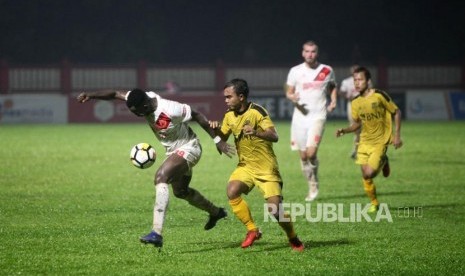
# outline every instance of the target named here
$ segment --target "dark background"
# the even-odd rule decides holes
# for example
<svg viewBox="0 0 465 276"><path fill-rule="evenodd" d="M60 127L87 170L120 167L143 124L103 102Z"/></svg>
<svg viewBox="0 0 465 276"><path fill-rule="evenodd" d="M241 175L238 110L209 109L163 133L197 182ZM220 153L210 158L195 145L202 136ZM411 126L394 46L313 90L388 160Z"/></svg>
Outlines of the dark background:
<svg viewBox="0 0 465 276"><path fill-rule="evenodd" d="M144 60L150 63L175 64L213 63L220 59L227 63L258 64L293 64L302 60L300 55L302 43L309 39L314 40L320 45L320 61L347 64L354 62L376 63L383 59L391 63L464 63L465 37L465 1L406 0L402 1L388 0L294 0L238 0L234 1L178 0L134 0L130 1L114 0L0 0L0 57L10 63L56 63L65 58L74 63L132 63Z"/></svg>

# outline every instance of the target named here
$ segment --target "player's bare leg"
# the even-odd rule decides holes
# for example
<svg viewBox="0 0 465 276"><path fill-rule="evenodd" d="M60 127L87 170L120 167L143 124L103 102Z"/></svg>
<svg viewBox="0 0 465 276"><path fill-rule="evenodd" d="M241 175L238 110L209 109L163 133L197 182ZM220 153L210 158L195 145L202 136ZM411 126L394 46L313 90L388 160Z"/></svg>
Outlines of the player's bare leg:
<svg viewBox="0 0 465 276"><path fill-rule="evenodd" d="M172 186L174 195L179 198L186 200L189 204L201 210L205 211L209 214L209 218L207 222L204 227L205 230L209 230L216 226L217 221L227 216L226 210L215 205L201 194L200 192L195 189L188 187L191 179L191 175L184 175L180 181L173 181Z"/></svg>
<svg viewBox="0 0 465 276"><path fill-rule="evenodd" d="M282 196L273 196L266 199L267 200L268 212L277 219L278 223L283 230L286 234L290 244L293 250L298 251L304 251L304 246L297 236L294 229L293 223L290 219L290 215L286 213L285 214L281 204L282 202ZM280 218L284 218L284 220L280 220Z"/></svg>
<svg viewBox="0 0 465 276"><path fill-rule="evenodd" d="M385 155L384 161L384 165L382 167L382 172L384 177L388 177L390 174L390 169L389 160L387 155Z"/></svg>

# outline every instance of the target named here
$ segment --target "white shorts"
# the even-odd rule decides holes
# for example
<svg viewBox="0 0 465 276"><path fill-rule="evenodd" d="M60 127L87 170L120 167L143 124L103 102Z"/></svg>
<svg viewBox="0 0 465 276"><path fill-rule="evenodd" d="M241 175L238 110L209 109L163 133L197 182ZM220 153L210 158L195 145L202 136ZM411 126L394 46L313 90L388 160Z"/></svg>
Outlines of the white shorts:
<svg viewBox="0 0 465 276"><path fill-rule="evenodd" d="M167 153L167 157L173 154L176 154L182 157L187 161L189 168L190 169L196 165L199 161L201 157L202 153L202 148L200 143L198 139L194 139L174 150L173 152Z"/></svg>
<svg viewBox="0 0 465 276"><path fill-rule="evenodd" d="M304 126L292 123L291 128L291 149L296 150L305 151L309 147L318 147L321 141L323 135L325 123L326 119L317 119L308 124Z"/></svg>

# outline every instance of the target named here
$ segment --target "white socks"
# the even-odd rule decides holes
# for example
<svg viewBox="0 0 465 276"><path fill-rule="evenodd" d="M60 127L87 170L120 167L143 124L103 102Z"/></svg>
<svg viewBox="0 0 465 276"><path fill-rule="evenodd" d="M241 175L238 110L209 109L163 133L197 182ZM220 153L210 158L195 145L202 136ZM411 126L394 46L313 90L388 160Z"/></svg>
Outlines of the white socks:
<svg viewBox="0 0 465 276"><path fill-rule="evenodd" d="M309 160L303 161L301 159L301 166L303 173L306 178L308 183L309 191L307 198L304 200L308 201L312 201L317 197L319 189L318 176L317 177L318 168L318 164L319 164L318 160L315 160L315 164L312 164Z"/></svg>
<svg viewBox="0 0 465 276"><path fill-rule="evenodd" d="M162 231L168 204L169 202L169 191L168 184L166 183L159 183L155 185L156 195L154 208L153 213L153 223L152 230L161 235Z"/></svg>
<svg viewBox="0 0 465 276"><path fill-rule="evenodd" d="M317 174L318 170L318 164L319 164L318 160L315 160L315 164L312 164L309 160L303 161L301 159L301 168L305 177L306 177L309 183L311 182L318 183L318 178Z"/></svg>

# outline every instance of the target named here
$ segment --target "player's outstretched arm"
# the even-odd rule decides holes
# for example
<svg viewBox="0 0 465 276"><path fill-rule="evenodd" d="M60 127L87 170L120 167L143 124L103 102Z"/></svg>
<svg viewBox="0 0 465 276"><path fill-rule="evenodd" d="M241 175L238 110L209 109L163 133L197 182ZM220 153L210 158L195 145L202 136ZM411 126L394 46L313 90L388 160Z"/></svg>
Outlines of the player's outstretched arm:
<svg viewBox="0 0 465 276"><path fill-rule="evenodd" d="M125 101L125 97L127 92L123 91L109 90L101 90L103 91L89 92L84 92L80 93L77 97L77 101L81 103L87 102L87 101L91 99L108 100L112 100L117 99Z"/></svg>
<svg viewBox="0 0 465 276"><path fill-rule="evenodd" d="M342 136L347 133L350 133L356 131L361 128L361 123L356 121L349 126L350 127L338 129L336 131L336 137L338 137Z"/></svg>
<svg viewBox="0 0 465 276"><path fill-rule="evenodd" d="M201 113L194 110L191 110L193 120L195 121L208 133L215 143L218 151L221 155L223 153L226 155L231 158L236 152L235 147L225 142L221 137L217 135L215 129L211 127L209 122L205 116L205 115Z"/></svg>
<svg viewBox="0 0 465 276"><path fill-rule="evenodd" d="M208 121L210 128L212 128L215 132L216 136L219 136L223 141L227 141L228 140L230 135L228 134L224 134L221 130L221 123L217 121L210 121L210 120Z"/></svg>

